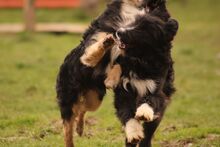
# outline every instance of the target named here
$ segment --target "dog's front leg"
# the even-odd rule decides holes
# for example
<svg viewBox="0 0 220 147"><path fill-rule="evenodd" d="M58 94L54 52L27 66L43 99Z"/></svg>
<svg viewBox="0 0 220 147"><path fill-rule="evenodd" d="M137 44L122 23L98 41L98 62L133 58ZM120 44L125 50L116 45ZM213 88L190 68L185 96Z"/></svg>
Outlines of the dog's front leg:
<svg viewBox="0 0 220 147"><path fill-rule="evenodd" d="M114 40L112 35L108 35L104 37L104 39L99 40L95 43L90 46L86 49L84 54L83 55L80 59L83 64L89 67L95 67L98 63L103 57L105 55L106 51L107 50L113 47L115 41Z"/></svg>
<svg viewBox="0 0 220 147"><path fill-rule="evenodd" d="M142 98L143 101L139 103L136 111L135 118L138 120L142 120L146 122L150 122L156 119L161 119L162 116L164 111L165 111L166 107L170 100L163 92L157 92L159 93L150 94L145 97Z"/></svg>
<svg viewBox="0 0 220 147"><path fill-rule="evenodd" d="M140 122L137 120L133 118L131 118L126 122L125 127L126 143L126 147L134 147L132 146L136 147L136 143L137 145L144 137L144 130L142 125L141 122Z"/></svg>
<svg viewBox="0 0 220 147"><path fill-rule="evenodd" d="M144 103L142 104L138 107L136 111L135 118L138 120L143 120L147 122L150 122L154 120L154 111L152 107L152 105L151 107L148 103Z"/></svg>
<svg viewBox="0 0 220 147"><path fill-rule="evenodd" d="M135 94L129 92L129 93L123 88L119 86L114 89L115 95L115 99L114 104L116 109L116 113L119 119L124 127L125 134L126 138L126 147L136 147L137 144L144 138L144 134L143 130L144 130L140 121L135 119L134 117L135 115L136 102L135 97L134 99Z"/></svg>
<svg viewBox="0 0 220 147"><path fill-rule="evenodd" d="M107 74L107 77L104 82L106 87L108 88L112 88L112 89L116 88L116 87L120 81L120 79L122 72L121 66L118 64L117 64L113 66Z"/></svg>
<svg viewBox="0 0 220 147"><path fill-rule="evenodd" d="M145 109L145 111L142 116L142 117L136 118L140 120L140 119L145 121L143 125L144 129L145 138L143 139L139 145L139 147L152 147L151 142L151 141L153 137L154 133L159 125L161 121L165 111L166 107L169 102L169 99L162 93L157 93L159 94L149 96L147 101L144 101L146 102L142 104L143 106L147 104L147 105L151 106L147 108L151 108L154 109L154 116L153 121L150 121L149 123L149 117L145 117L149 109ZM136 113L137 115L137 112Z"/></svg>

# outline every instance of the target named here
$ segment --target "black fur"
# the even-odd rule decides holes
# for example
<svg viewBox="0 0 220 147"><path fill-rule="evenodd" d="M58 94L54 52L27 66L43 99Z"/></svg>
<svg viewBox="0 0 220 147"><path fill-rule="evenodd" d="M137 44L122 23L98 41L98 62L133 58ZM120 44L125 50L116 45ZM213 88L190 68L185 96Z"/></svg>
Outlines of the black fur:
<svg viewBox="0 0 220 147"><path fill-rule="evenodd" d="M121 27L118 22L122 21L122 18L120 16L121 6L124 0L116 0L111 3L101 16L100 16L94 21L92 23L88 30L83 34L83 39L79 45L67 55L63 63L60 68L59 74L58 74L56 87L57 93L57 99L60 109L62 119L69 121L74 114L72 110L73 105L78 101L80 94L81 94L90 89L97 91L101 102L106 92L106 88L104 84L104 80L106 77L105 72L106 68L110 61L110 51L108 51L100 62L94 68L85 66L81 63L80 58L85 52L85 49L96 41L92 39L93 35L100 32L106 32L110 34L114 34ZM123 68L123 75L126 76L128 71L133 71L137 72L140 77L144 79L147 76L157 79L162 74L157 72L161 70L160 68L161 62L156 63L150 64L148 68L151 68L151 70L137 70L135 69L145 67L145 63L139 62L139 54L143 52L140 50L136 50L138 51L134 54L134 58L130 56L129 52L126 53L129 58L124 57L119 61ZM115 106L118 111L118 116L121 116L123 124L126 122L126 118L133 117L136 109L135 100L136 92L130 88L129 93L119 85L115 90L116 96L115 102ZM161 32L157 32L157 30L152 30L152 32L149 30L146 35L149 33L153 33L153 35L157 35L152 39L150 36L147 38L149 43L154 43L151 45L156 46L157 41L161 41L161 33L163 34L164 25L158 24L157 20L152 19L148 22L153 22L151 27L154 28L153 24L154 25L161 27ZM160 46L158 46L156 52L157 54L151 58L146 59L153 62L157 55L161 56L162 60L160 61L165 61L166 65L169 65L171 70L169 70L168 77L167 75L165 86L170 80L172 84L172 79L173 71L170 62L164 57L162 51L160 54ZM163 89L171 95L173 89L171 88L170 84ZM160 14L155 12L153 8L150 8L151 13L155 15ZM128 70L124 64L126 64L131 61L131 65ZM147 0L145 4L150 6ZM138 48L138 43L134 45ZM136 37L142 37L143 32L141 35ZM165 41L162 36L162 42ZM137 68L132 67L137 65ZM149 51L150 54L154 52ZM151 19L150 15L148 19ZM167 28L171 28L168 25ZM165 49L164 45L162 49ZM158 70L152 70L154 68ZM155 11L157 8L155 6ZM126 101L130 101L129 103Z"/></svg>
<svg viewBox="0 0 220 147"><path fill-rule="evenodd" d="M171 20L164 3L163 3L148 15L137 18L136 22L127 28L133 28L135 29L122 30L120 29L117 33L121 42L127 47L123 50L125 51L125 56L121 56L117 59L116 63L120 64L122 68L122 77L130 79L135 77L131 77L130 73L131 71L137 75L135 76L142 80L151 79L155 81L157 85L156 90L152 93L146 94L146 96L139 98L137 90L131 87L130 83L126 84L127 91L123 85L123 80L114 91L115 93L115 100L114 104L117 111L117 115L124 126L131 118L134 118L137 107L144 103L148 103L153 109L155 114L160 116L152 122L144 122L144 129L145 137L140 144L140 147L151 147L151 140L154 133L161 120L168 102L170 101L170 96L174 93L175 89L173 85L174 76L173 63L171 56L171 49L172 47L171 42L176 34L178 27L178 22L172 19ZM126 141L126 146L136 146L136 144L130 144Z"/></svg>
<svg viewBox="0 0 220 147"><path fill-rule="evenodd" d="M91 23L91 25L83 35L83 39L79 45L68 54L60 68L59 75L58 73L56 88L57 94L57 98L61 113L62 119L69 120L73 114L72 111L73 104L77 101L79 94L89 89L94 89L99 91L99 97L101 101L106 92L106 89L104 85L105 73L105 69L108 64L110 60L110 52L107 52L106 54L100 62L95 68L88 67L84 65L80 62L80 58L84 53L86 48L95 42L92 38L93 35L100 32L105 32L114 34L120 26L118 26L122 19L120 15L121 7L124 0L115 0L110 4L109 4L106 10L96 20ZM97 75L97 71L99 71Z"/></svg>
<svg viewBox="0 0 220 147"><path fill-rule="evenodd" d="M79 94L89 89L95 89L99 91L100 99L101 101L105 94L106 90L103 82L105 78L104 72L105 72L104 68L109 61L109 54L107 54L101 63L103 63L98 67L103 68L99 76L94 76L94 68L88 67L82 64L79 58L84 54L86 47L92 44L94 40L91 39L94 34L100 32L107 32L111 33L114 31L113 27L108 26L107 22L113 22L114 18L119 18L120 2L116 1L107 7L109 8L97 19L93 22L89 28L84 34L83 39L79 45L73 50L68 54L64 61L64 62L60 68L60 71L57 78L57 84L56 86L58 103L61 111L61 117L65 120L69 120L73 114L72 110L73 104L77 102Z"/></svg>

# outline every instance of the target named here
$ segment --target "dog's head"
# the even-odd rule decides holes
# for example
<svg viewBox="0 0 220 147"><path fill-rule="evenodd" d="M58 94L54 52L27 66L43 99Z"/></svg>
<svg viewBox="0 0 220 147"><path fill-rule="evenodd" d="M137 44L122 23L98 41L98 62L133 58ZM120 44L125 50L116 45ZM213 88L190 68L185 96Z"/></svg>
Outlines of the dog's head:
<svg viewBox="0 0 220 147"><path fill-rule="evenodd" d="M147 7L152 10L153 9L161 4L161 3L167 1L165 0L122 0L123 2L128 3L129 3L138 7L145 7L146 8Z"/></svg>
<svg viewBox="0 0 220 147"><path fill-rule="evenodd" d="M144 6L150 9L151 10L155 9L157 7L165 4L166 2L166 0L144 0Z"/></svg>
<svg viewBox="0 0 220 147"><path fill-rule="evenodd" d="M131 4L137 7L143 7L147 4L146 3L145 1L147 0L122 0L123 2Z"/></svg>
<svg viewBox="0 0 220 147"><path fill-rule="evenodd" d="M123 28L120 28L116 33L116 37L119 43L119 47L124 50L134 49L138 49L142 50L145 49L149 49L153 50L155 48L162 48L165 46L169 45L170 43L173 39L178 29L178 24L176 20L172 19L171 18L168 22L164 22L156 17L150 16L151 15L147 15L145 16L141 16L137 18L135 22Z"/></svg>

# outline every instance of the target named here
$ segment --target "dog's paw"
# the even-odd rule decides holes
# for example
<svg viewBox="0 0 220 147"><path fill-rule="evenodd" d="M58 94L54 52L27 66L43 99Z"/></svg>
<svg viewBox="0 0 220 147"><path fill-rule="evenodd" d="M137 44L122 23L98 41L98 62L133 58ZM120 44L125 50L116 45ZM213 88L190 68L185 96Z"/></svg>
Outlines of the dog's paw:
<svg viewBox="0 0 220 147"><path fill-rule="evenodd" d="M128 143L134 144L139 142L144 138L143 127L141 123L135 119L131 119L126 123L125 127L125 131L126 137Z"/></svg>
<svg viewBox="0 0 220 147"><path fill-rule="evenodd" d="M104 83L107 89L115 89L117 86L119 82L120 78L121 77L117 77L112 75L112 76L109 77L105 79Z"/></svg>
<svg viewBox="0 0 220 147"><path fill-rule="evenodd" d="M137 108L137 109L135 117L137 120L142 120L148 122L153 121L154 119L154 112L151 106L148 105L150 104L145 103L143 104Z"/></svg>
<svg viewBox="0 0 220 147"><path fill-rule="evenodd" d="M77 126L76 131L79 136L82 136L83 134L83 129L84 131L83 126Z"/></svg>
<svg viewBox="0 0 220 147"><path fill-rule="evenodd" d="M109 49L114 45L115 41L113 35L109 34L111 35L107 35L104 40L103 43L104 50L105 49Z"/></svg>
<svg viewBox="0 0 220 147"><path fill-rule="evenodd" d="M104 82L105 85L107 89L114 89L117 85L117 83L112 79L107 78Z"/></svg>

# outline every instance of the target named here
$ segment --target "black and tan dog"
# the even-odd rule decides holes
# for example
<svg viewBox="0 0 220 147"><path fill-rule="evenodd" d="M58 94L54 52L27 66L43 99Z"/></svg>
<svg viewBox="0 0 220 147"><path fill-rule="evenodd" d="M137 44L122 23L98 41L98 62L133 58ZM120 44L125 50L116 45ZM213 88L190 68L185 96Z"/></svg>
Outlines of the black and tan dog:
<svg viewBox="0 0 220 147"><path fill-rule="evenodd" d="M150 147L152 137L161 120L171 96L175 90L173 86L173 77L174 73L173 68L173 62L171 56L171 43L178 29L178 24L176 20L171 19L165 5L165 1L159 4L153 11L143 16L139 16L134 23L119 29L116 34L117 38L120 43L120 47L123 51L123 55L120 55L116 61L116 64L109 73L117 72L122 74L120 75L121 81L114 86L115 98L115 107L117 111L117 115L122 123L125 127L126 141L126 146L136 147L137 142L141 141L139 145L141 147ZM108 81L114 82L115 77L109 74L107 78ZM143 127L139 120L144 120Z"/></svg>
<svg viewBox="0 0 220 147"><path fill-rule="evenodd" d="M104 82L106 75L111 67L114 61L121 52L114 43L113 36L108 34L115 34L116 30L127 25L135 21L136 16L145 13L147 7L147 11L151 9L147 5L152 6L153 0L114 0L107 8L101 16L100 16L94 21L92 23L88 30L84 34L83 39L79 45L67 55L60 69L57 79L57 83L56 87L57 93L57 98L61 113L61 116L63 120L64 128L64 132L65 142L66 146L71 147L73 146L73 127L76 126L77 133L82 136L83 130L83 119L86 111L95 111L99 107L106 92L106 88Z"/></svg>

